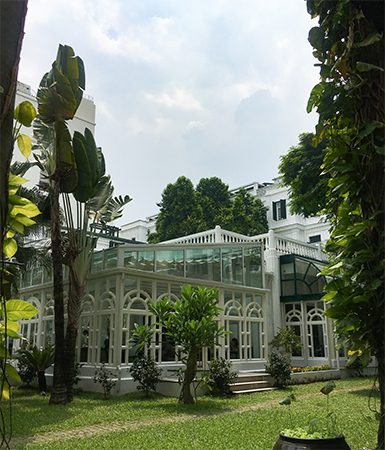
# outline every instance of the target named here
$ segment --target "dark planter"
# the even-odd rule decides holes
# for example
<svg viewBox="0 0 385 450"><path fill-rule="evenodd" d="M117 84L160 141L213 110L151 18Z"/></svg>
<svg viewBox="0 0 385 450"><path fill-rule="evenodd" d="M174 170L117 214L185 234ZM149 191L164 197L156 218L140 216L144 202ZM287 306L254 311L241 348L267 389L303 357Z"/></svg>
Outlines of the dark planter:
<svg viewBox="0 0 385 450"><path fill-rule="evenodd" d="M301 438L286 436L281 433L278 439L273 448L273 450L351 450L346 442L344 437L342 436L334 438L316 439L311 439Z"/></svg>

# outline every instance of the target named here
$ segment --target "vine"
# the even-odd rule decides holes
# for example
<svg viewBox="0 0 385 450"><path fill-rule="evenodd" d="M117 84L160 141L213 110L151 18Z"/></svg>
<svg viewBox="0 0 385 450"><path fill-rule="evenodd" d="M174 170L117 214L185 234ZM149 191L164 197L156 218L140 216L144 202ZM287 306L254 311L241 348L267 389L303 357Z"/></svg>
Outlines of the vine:
<svg viewBox="0 0 385 450"><path fill-rule="evenodd" d="M335 319L338 334L352 350L362 352L362 359L368 359L371 352L377 359L380 396L379 423L377 442L377 449L385 448L385 226L385 153L384 124L385 120L384 97L384 1L348 0L333 1L323 0L307 0L308 11L313 17L319 17L319 26L312 28L309 33L309 40L314 49L313 54L319 61L321 81L312 89L308 104L308 112L315 107L320 116L316 129L318 141L326 139L328 143L325 152L322 169L331 177L328 186L328 209L331 220L331 236L326 248L330 256L330 263L323 273L332 279L327 285L324 300L328 302L327 315Z"/></svg>

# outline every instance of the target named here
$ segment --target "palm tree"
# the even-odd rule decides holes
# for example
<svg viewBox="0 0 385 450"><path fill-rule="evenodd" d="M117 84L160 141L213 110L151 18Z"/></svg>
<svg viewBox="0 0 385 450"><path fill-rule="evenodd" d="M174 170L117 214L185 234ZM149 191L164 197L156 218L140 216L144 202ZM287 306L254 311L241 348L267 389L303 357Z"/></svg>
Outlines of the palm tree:
<svg viewBox="0 0 385 450"><path fill-rule="evenodd" d="M20 363L25 366L30 367L38 377L38 386L40 392L47 392L47 384L46 380L45 371L48 368L53 364L54 360L54 349L52 346L48 346L40 350L35 346L19 350L16 356Z"/></svg>

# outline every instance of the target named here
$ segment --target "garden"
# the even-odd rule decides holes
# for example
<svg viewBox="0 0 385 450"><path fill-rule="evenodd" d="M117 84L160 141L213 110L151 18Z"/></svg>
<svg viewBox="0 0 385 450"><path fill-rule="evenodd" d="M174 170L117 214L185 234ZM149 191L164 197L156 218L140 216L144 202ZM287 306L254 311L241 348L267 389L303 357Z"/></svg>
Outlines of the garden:
<svg viewBox="0 0 385 450"><path fill-rule="evenodd" d="M289 427L303 427L313 420L326 421L328 399L319 392L325 383L314 383L305 385L292 386L285 389L247 395L216 398L207 396L199 398L196 404L188 405L178 403L175 399L152 394L148 397L142 393L129 394L103 401L101 394L83 393L76 395L71 405L48 405L48 397L40 395L35 391L20 388L15 390L13 405L13 437L11 443L12 448L71 449L79 448L108 449L124 448L141 449L174 449L178 448L211 449L271 449L278 437L279 432ZM329 398L329 410L335 414L337 431L344 435L351 449L374 448L378 423L368 409L369 398L376 400L371 391L373 379L358 378L336 381L336 386ZM283 398L294 395L297 400L290 405L280 404Z"/></svg>

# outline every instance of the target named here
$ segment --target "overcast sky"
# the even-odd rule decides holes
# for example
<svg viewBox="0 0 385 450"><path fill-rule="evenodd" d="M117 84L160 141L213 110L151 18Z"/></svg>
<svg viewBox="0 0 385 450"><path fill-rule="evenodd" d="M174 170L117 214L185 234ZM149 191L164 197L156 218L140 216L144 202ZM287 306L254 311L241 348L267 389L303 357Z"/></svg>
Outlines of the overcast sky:
<svg viewBox="0 0 385 450"><path fill-rule="evenodd" d="M318 74L307 38L308 31L313 25L303 0L29 0L19 76L20 80L36 90L43 74L49 70L59 43L70 45L83 60L86 68L86 92L93 97L96 105L96 141L103 149L117 194L128 194L134 199L127 207L122 223L152 215L156 212L165 185L184 175L196 183L203 177L218 176L232 188L255 181L269 181L278 175L279 156L297 143L298 133L315 130L316 116L307 114L305 110L307 99L312 86L317 83Z"/></svg>

